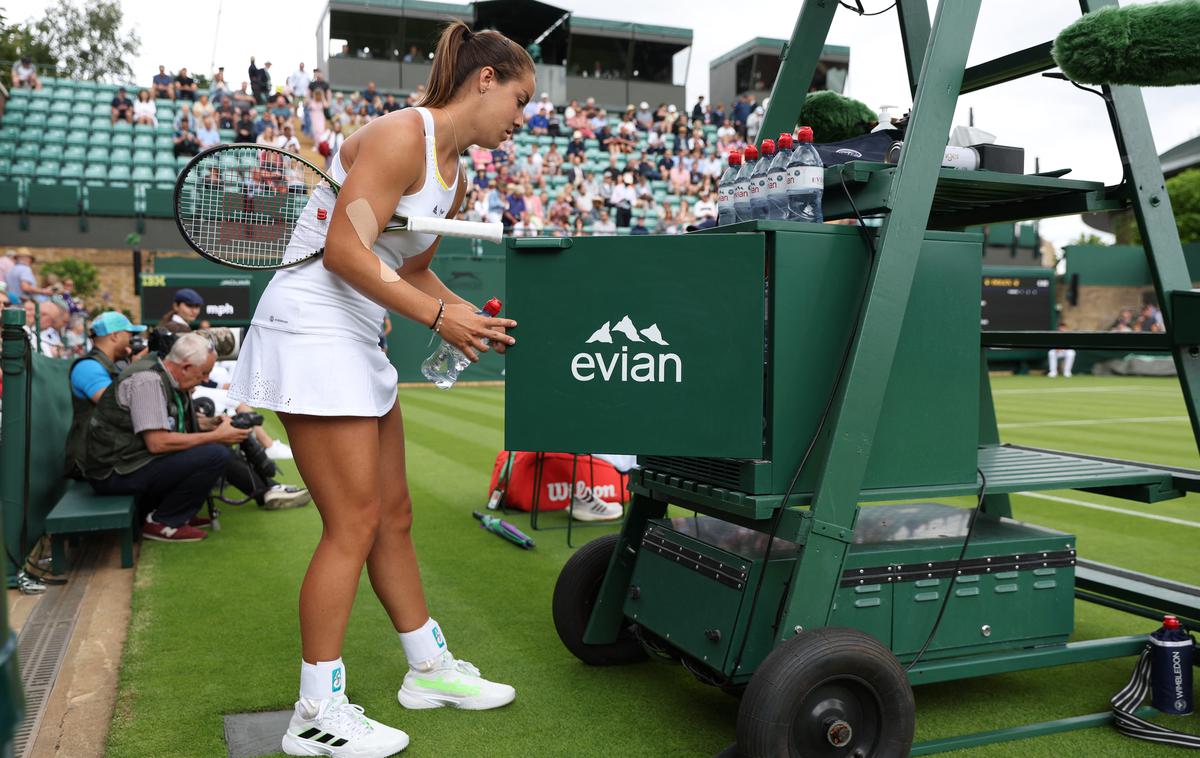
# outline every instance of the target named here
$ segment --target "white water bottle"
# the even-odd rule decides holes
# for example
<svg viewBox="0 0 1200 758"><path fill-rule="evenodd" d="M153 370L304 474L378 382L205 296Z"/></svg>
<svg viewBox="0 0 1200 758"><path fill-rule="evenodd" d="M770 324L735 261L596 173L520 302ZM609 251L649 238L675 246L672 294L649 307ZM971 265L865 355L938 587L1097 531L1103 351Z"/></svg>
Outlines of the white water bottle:
<svg viewBox="0 0 1200 758"><path fill-rule="evenodd" d="M736 219L734 208L734 193L737 175L741 168L742 162L741 154L735 150L731 150L728 156L728 167L723 174L718 184L718 226L735 223Z"/></svg>
<svg viewBox="0 0 1200 758"><path fill-rule="evenodd" d="M823 222L822 203L824 170L820 156L812 143L813 137L812 128L805 126L798 130L797 138L798 142L788 163L787 193L789 202L789 220L819 223Z"/></svg>
<svg viewBox="0 0 1200 758"><path fill-rule="evenodd" d="M745 149L742 160L742 166L738 173L735 181L734 200L735 216L737 222L749 221L753 219L750 197L750 184L752 175L758 159L758 152L754 145L748 145Z"/></svg>
<svg viewBox="0 0 1200 758"><path fill-rule="evenodd" d="M792 153L793 142L791 133L781 133L776 143L776 154L768 170L767 179L768 219L775 220L784 220L788 219L787 174L787 165Z"/></svg>
<svg viewBox="0 0 1200 758"><path fill-rule="evenodd" d="M443 339L438 348L420 365L423 376L441 389L451 389L461 372L470 365L471 360L461 351ZM495 317L501 309L502 304L497 298L491 298L477 315ZM483 337L483 344L488 344L489 340Z"/></svg>

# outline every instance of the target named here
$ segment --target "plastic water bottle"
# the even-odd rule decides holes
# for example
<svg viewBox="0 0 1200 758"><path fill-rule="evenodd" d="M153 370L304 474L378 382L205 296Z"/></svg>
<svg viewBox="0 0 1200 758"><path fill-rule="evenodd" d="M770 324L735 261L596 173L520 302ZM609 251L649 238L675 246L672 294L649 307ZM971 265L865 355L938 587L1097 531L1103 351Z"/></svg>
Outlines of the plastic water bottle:
<svg viewBox="0 0 1200 758"><path fill-rule="evenodd" d="M720 179L718 187L718 226L735 223L736 219L734 207L734 193L737 175L741 168L742 162L742 155L737 151L730 151L728 158L728 167Z"/></svg>
<svg viewBox="0 0 1200 758"><path fill-rule="evenodd" d="M737 222L749 221L753 219L750 197L750 187L751 177L758 160L758 150L752 145L748 145L743 153L742 166L738 173L735 181L734 198L735 217Z"/></svg>
<svg viewBox="0 0 1200 758"><path fill-rule="evenodd" d="M1164 617L1163 626L1150 635L1151 651L1151 690L1153 707L1165 714L1174 715L1187 715L1193 711L1193 668L1194 642L1190 634L1185 630L1177 617L1169 615Z"/></svg>
<svg viewBox="0 0 1200 758"><path fill-rule="evenodd" d="M786 184L787 168L792 152L793 141L791 133L781 133L776 143L776 154L767 172L767 181L768 219L775 220L786 220L788 216L788 201Z"/></svg>
<svg viewBox="0 0 1200 758"><path fill-rule="evenodd" d="M450 389L456 381L460 373L470 365L471 361L462 351L443 340L439 346L421 365L422 375L440 389ZM493 317L501 310L502 304L497 298L491 298L477 315ZM487 338L483 338L484 344L488 344Z"/></svg>
<svg viewBox="0 0 1200 758"><path fill-rule="evenodd" d="M813 135L811 127L800 127L797 137L798 142L787 165L787 192L789 207L789 220L823 223L822 203L824 171L822 162L816 148L812 145Z"/></svg>
<svg viewBox="0 0 1200 758"><path fill-rule="evenodd" d="M768 171L774 158L775 145L773 140L766 139L761 142L760 150L761 156L756 164L751 177L750 190L751 213L754 219L767 219L769 210L768 197Z"/></svg>

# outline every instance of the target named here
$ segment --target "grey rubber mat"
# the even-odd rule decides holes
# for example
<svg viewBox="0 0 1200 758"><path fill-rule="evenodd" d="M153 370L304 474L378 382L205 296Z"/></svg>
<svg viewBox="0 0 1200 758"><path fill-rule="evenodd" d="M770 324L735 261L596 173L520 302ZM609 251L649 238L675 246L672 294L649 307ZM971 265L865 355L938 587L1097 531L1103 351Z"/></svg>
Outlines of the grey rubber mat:
<svg viewBox="0 0 1200 758"><path fill-rule="evenodd" d="M287 728L292 713L291 709L282 711L230 714L224 716L224 729L229 758L252 758L281 752L281 740Z"/></svg>

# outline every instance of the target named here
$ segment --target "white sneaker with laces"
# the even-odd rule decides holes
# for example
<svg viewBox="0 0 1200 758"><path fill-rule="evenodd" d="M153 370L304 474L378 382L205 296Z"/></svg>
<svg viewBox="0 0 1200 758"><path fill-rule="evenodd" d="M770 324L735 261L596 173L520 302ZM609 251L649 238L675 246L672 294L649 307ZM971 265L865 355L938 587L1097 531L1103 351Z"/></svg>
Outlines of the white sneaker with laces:
<svg viewBox="0 0 1200 758"><path fill-rule="evenodd" d="M448 650L425 667L419 668L410 667L398 693L398 699L401 705L410 709L427 709L448 706L466 710L485 710L505 705L515 700L515 689L508 685L491 682L482 678L478 669L468 662L455 659Z"/></svg>
<svg viewBox="0 0 1200 758"><path fill-rule="evenodd" d="M405 749L410 741L406 733L365 717L362 707L351 704L343 694L326 700L311 700L303 698L297 701L289 726L282 740L282 749L285 754L293 756L331 756L335 758L387 758Z"/></svg>
<svg viewBox="0 0 1200 758"><path fill-rule="evenodd" d="M579 486L570 508L570 514L578 521L607 521L620 519L624 513L621 503L611 503L603 500L596 496L592 488Z"/></svg>
<svg viewBox="0 0 1200 758"><path fill-rule="evenodd" d="M289 445L280 440L274 440L270 447L265 448L267 456L270 460L290 460L295 458Z"/></svg>
<svg viewBox="0 0 1200 758"><path fill-rule="evenodd" d="M264 503L262 507L266 510L276 510L300 507L311 501L311 496L307 489L288 485L279 484L270 488L263 496Z"/></svg>

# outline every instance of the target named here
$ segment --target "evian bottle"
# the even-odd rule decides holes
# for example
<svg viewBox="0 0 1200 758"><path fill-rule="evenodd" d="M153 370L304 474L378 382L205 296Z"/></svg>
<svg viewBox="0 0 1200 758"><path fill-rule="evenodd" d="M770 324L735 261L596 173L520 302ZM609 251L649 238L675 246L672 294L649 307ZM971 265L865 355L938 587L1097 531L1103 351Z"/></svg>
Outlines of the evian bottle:
<svg viewBox="0 0 1200 758"><path fill-rule="evenodd" d="M457 348L443 340L437 349L421 365L421 373L438 388L447 389L452 387L461 372L471 364L470 359ZM500 312L502 305L500 300L492 298L477 315L494 317ZM483 344L488 344L487 338L482 338Z"/></svg>

